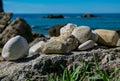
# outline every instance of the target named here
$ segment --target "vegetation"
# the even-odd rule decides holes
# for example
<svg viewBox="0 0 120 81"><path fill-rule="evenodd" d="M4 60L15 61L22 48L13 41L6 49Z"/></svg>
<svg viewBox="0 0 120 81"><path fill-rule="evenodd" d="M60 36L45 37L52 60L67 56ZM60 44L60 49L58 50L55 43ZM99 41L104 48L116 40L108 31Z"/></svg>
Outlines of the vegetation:
<svg viewBox="0 0 120 81"><path fill-rule="evenodd" d="M113 71L115 72L110 73L104 70L102 71L99 69L97 59L96 61L95 55L93 55L94 59L94 63L96 64L93 65L87 61L83 60L82 61L83 65L81 66L73 66L72 69L64 68L66 67L61 66L63 70L63 72L61 73L56 73L52 75L50 74L48 74L48 81L120 81L120 68L117 68ZM24 81L32 81L31 79L27 79Z"/></svg>
<svg viewBox="0 0 120 81"><path fill-rule="evenodd" d="M116 77L116 74L117 76L120 72L120 68L116 68L113 73L109 73L106 71L105 70L101 71L100 70L98 66L98 63L94 55L92 56L94 56L95 66L93 67L90 63L86 61L82 61L83 65L84 66L79 66L77 67L73 66L72 70L68 70L68 68L62 68L64 69L63 73L62 73L59 75L55 74L54 76L50 76L50 74L48 74L48 81L120 81L120 77Z"/></svg>

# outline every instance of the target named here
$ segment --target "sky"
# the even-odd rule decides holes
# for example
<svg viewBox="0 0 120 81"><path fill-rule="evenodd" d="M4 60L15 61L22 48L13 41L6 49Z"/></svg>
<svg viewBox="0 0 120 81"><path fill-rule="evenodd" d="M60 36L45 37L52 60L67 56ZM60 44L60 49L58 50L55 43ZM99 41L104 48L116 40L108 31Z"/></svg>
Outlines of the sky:
<svg viewBox="0 0 120 81"><path fill-rule="evenodd" d="M4 8L5 12L21 13L120 13L120 0L3 0Z"/></svg>

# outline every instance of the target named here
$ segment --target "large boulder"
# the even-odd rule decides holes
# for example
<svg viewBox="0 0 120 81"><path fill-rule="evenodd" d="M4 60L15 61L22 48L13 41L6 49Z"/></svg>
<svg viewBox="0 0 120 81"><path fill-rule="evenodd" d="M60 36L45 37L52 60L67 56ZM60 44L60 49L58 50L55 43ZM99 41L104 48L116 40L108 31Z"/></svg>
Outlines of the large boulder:
<svg viewBox="0 0 120 81"><path fill-rule="evenodd" d="M72 36L70 35L72 35L72 31L76 28L78 27L74 24L70 23L68 23L68 24L61 28L60 31L60 35Z"/></svg>
<svg viewBox="0 0 120 81"><path fill-rule="evenodd" d="M2 52L2 57L7 60L16 60L26 56L28 53L28 51L29 47L27 42L26 39L25 39L21 36L17 36L12 38L4 45Z"/></svg>
<svg viewBox="0 0 120 81"><path fill-rule="evenodd" d="M60 35L60 29L66 25L67 24L59 24L61 25L57 25L50 27L49 31L48 31L50 36L52 36L50 37L56 36L56 37Z"/></svg>
<svg viewBox="0 0 120 81"><path fill-rule="evenodd" d="M92 33L90 27L86 26L80 26L76 28L75 28L72 33L72 35L76 37L79 41L79 43L84 43L85 42L91 37Z"/></svg>
<svg viewBox="0 0 120 81"><path fill-rule="evenodd" d="M0 33L2 33L8 24L10 19L11 19L12 15L12 13L7 13L1 12L0 15Z"/></svg>
<svg viewBox="0 0 120 81"><path fill-rule="evenodd" d="M119 38L118 33L116 31L103 29L98 29L94 31L98 34L99 37L97 43L102 45L109 46L116 46L116 44Z"/></svg>
<svg viewBox="0 0 120 81"><path fill-rule="evenodd" d="M33 39L32 31L31 28L24 19L20 18L16 18L13 22L9 24L6 28L0 35L0 47L3 47L6 42L11 38L17 35L20 35L24 37L28 42L28 43L32 41Z"/></svg>

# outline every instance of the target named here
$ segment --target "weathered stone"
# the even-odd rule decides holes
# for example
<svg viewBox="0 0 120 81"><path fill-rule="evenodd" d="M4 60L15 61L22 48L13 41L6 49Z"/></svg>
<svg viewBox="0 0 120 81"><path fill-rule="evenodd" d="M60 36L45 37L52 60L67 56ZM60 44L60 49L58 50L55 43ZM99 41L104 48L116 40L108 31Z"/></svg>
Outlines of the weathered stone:
<svg viewBox="0 0 120 81"><path fill-rule="evenodd" d="M118 42L119 37L117 32L112 30L98 29L94 31L98 34L99 37L97 42L100 44L108 46L116 46L117 40Z"/></svg>
<svg viewBox="0 0 120 81"><path fill-rule="evenodd" d="M47 41L60 41L60 42L64 43L65 46L66 46L66 50L67 52L70 52L78 47L78 40L72 34L71 36L67 36L65 34L64 35L60 35L59 37L51 37L50 40ZM65 35L65 36L64 35Z"/></svg>
<svg viewBox="0 0 120 81"><path fill-rule="evenodd" d="M12 38L5 44L5 46L3 48L2 53L2 57L7 60L16 60L21 58L27 55L28 53L28 51L29 47L27 42L26 39L25 39L21 36L17 36Z"/></svg>
<svg viewBox="0 0 120 81"><path fill-rule="evenodd" d="M90 39L92 32L91 34L91 30L90 27L86 26L82 26L75 28L72 33L72 35L76 37L79 41L79 43L83 43L87 41L89 39Z"/></svg>
<svg viewBox="0 0 120 81"><path fill-rule="evenodd" d="M42 45L46 43L43 41L39 41L39 42L32 46L29 50L29 55L39 54L37 53L41 52L41 47L44 46Z"/></svg>
<svg viewBox="0 0 120 81"><path fill-rule="evenodd" d="M2 12L1 14L0 12L0 33L2 33L8 24L8 23L12 16L12 13L6 13Z"/></svg>
<svg viewBox="0 0 120 81"><path fill-rule="evenodd" d="M93 48L95 43L93 40L89 40L81 44L78 48L78 50L87 50Z"/></svg>
<svg viewBox="0 0 120 81"><path fill-rule="evenodd" d="M55 36L56 37L60 35L60 29L66 25L67 24L59 24L61 25L57 25L50 27L49 31L48 31L50 36L52 37Z"/></svg>
<svg viewBox="0 0 120 81"><path fill-rule="evenodd" d="M90 39L96 42L98 40L98 36L96 32L94 31L92 31L92 35L91 35Z"/></svg>
<svg viewBox="0 0 120 81"><path fill-rule="evenodd" d="M68 24L61 28L60 31L60 35L65 35L69 37L70 35L71 37L72 32L77 26L75 24L69 23Z"/></svg>
<svg viewBox="0 0 120 81"><path fill-rule="evenodd" d="M17 35L20 35L24 37L28 42L28 43L32 41L33 39L32 31L29 25L28 25L26 21L20 18L16 18L13 22L9 24L6 28L0 35L0 47L3 47L6 42L11 38Z"/></svg>
<svg viewBox="0 0 120 81"><path fill-rule="evenodd" d="M51 53L55 54L66 53L66 48L64 44L65 43L63 43L60 41L49 41L45 43L41 48L42 52L46 54L53 54Z"/></svg>

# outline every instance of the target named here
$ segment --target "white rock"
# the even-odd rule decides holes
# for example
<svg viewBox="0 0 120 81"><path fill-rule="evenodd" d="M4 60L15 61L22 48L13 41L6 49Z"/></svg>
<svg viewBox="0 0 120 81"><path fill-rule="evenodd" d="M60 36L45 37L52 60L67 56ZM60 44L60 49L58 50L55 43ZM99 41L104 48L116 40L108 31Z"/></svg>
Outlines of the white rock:
<svg viewBox="0 0 120 81"><path fill-rule="evenodd" d="M94 47L95 42L93 40L89 40L81 44L78 48L78 50L87 50Z"/></svg>
<svg viewBox="0 0 120 81"><path fill-rule="evenodd" d="M63 35L70 36L72 32L77 26L75 24L69 23L68 24L61 28L60 31L60 35Z"/></svg>
<svg viewBox="0 0 120 81"><path fill-rule="evenodd" d="M23 37L18 35L18 36L11 38L4 46L2 52L2 57L7 60L16 60L21 58L27 55L28 53L29 46L28 45L27 40L23 38Z"/></svg>
<svg viewBox="0 0 120 81"><path fill-rule="evenodd" d="M98 39L98 34L94 31L92 31L91 38L90 39L96 42Z"/></svg>
<svg viewBox="0 0 120 81"><path fill-rule="evenodd" d="M92 32L91 34L91 30L90 27L86 26L80 26L76 28L75 28L72 33L72 35L76 37L79 41L79 43L83 43L87 41L89 39L90 39Z"/></svg>
<svg viewBox="0 0 120 81"><path fill-rule="evenodd" d="M29 55L33 55L37 53L41 52L41 47L46 43L43 41L41 41L32 46L29 50Z"/></svg>

